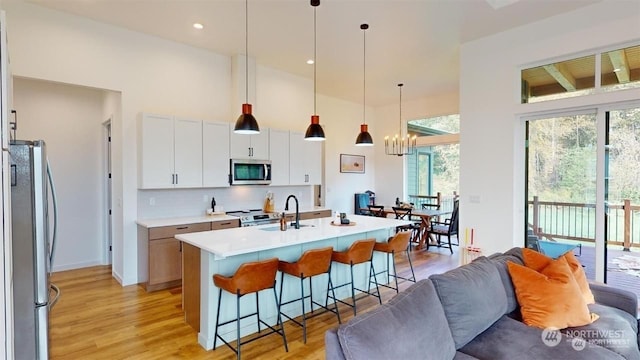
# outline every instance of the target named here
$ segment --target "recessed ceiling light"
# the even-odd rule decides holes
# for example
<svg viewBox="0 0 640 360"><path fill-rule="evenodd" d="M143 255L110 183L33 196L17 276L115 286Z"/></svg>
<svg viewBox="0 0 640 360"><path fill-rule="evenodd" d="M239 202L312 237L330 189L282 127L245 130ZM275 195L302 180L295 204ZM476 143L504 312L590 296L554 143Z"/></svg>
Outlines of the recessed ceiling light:
<svg viewBox="0 0 640 360"><path fill-rule="evenodd" d="M619 72L623 69L618 68L616 68L612 70L614 71L612 72Z"/></svg>
<svg viewBox="0 0 640 360"><path fill-rule="evenodd" d="M312 59L310 59L305 62L310 65L314 64L314 60Z"/></svg>
<svg viewBox="0 0 640 360"><path fill-rule="evenodd" d="M195 23L194 22L193 27L196 29L200 30L204 28L203 24L199 23Z"/></svg>

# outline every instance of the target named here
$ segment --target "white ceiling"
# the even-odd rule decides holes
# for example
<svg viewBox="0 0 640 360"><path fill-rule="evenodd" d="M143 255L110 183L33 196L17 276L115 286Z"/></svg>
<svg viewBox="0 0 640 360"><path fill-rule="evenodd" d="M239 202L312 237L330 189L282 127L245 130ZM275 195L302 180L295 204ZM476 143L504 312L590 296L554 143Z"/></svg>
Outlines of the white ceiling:
<svg viewBox="0 0 640 360"><path fill-rule="evenodd" d="M404 82L403 100L457 91L459 75L459 48L462 43L576 9L602 0L573 0L567 1L537 0L323 0L317 10L317 88L320 93L360 103L363 99L363 35L359 24L368 23L370 27L366 34L366 104L375 106L390 104L398 101L397 83ZM45 7L82 16L118 26L229 55L245 53L245 2L241 0L25 0ZM306 65L306 60L313 57L313 9L308 0L252 0L248 2L249 20L249 56L254 57L258 63L309 78L313 77L313 65ZM196 30L191 26L195 21L204 24L204 30Z"/></svg>

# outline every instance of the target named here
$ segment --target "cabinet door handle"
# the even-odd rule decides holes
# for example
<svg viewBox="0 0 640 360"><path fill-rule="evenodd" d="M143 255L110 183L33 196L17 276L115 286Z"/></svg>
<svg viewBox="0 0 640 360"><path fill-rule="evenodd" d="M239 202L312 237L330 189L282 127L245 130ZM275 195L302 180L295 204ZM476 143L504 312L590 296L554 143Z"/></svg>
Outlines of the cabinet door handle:
<svg viewBox="0 0 640 360"><path fill-rule="evenodd" d="M182 241L180 241L179 244L179 251L182 252Z"/></svg>
<svg viewBox="0 0 640 360"><path fill-rule="evenodd" d="M176 227L176 230L182 230L190 228L187 226L181 226L183 227Z"/></svg>
<svg viewBox="0 0 640 360"><path fill-rule="evenodd" d="M172 185L175 184L175 174L172 174L172 183L171 181Z"/></svg>
<svg viewBox="0 0 640 360"><path fill-rule="evenodd" d="M178 174L175 175L176 181L175 183L178 184L179 180L178 182Z"/></svg>
<svg viewBox="0 0 640 360"><path fill-rule="evenodd" d="M227 222L223 223L220 223L221 226L227 225L231 225L231 222Z"/></svg>

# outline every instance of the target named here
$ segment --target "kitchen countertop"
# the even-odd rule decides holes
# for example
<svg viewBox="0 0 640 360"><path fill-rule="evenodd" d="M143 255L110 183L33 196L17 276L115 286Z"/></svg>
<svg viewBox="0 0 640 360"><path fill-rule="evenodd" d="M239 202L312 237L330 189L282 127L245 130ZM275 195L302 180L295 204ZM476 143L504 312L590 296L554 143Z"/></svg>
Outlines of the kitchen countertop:
<svg viewBox="0 0 640 360"><path fill-rule="evenodd" d="M139 219L135 222L141 226L148 228L168 226L173 226L198 223L211 222L234 220L239 220L238 216L222 215L214 215L210 216L206 215L185 217L158 218L152 219ZM300 213L317 211L330 210L330 209L319 207L315 207L311 208L303 208L299 210ZM279 209L273 212L281 213L285 210ZM294 211L286 211L286 214L294 214ZM295 205L293 205L293 209L295 210Z"/></svg>
<svg viewBox="0 0 640 360"><path fill-rule="evenodd" d="M327 239L391 228L412 223L408 221L367 216L350 215L349 219L356 224L352 226L335 226L330 224L335 218L329 217L300 221L301 228L296 230L289 226L287 231L279 231L279 224L271 224L249 227L244 227L175 235L176 239L180 240L213 254L220 259L232 256L312 242Z"/></svg>
<svg viewBox="0 0 640 360"><path fill-rule="evenodd" d="M139 225L148 228L168 226L173 226L189 224L223 221L234 220L239 220L239 218L235 216L225 215L214 215L210 216L206 215L201 216L181 217L164 218L150 219L139 219L135 222Z"/></svg>

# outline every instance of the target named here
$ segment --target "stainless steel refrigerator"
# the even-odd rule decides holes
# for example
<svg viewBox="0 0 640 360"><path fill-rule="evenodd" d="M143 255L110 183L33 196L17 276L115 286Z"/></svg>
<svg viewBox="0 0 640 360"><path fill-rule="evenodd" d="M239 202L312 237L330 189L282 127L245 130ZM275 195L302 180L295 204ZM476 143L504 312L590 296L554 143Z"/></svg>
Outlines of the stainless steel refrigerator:
<svg viewBox="0 0 640 360"><path fill-rule="evenodd" d="M10 142L11 210L12 257L13 269L14 345L15 359L48 359L48 322L49 308L56 300L50 301L50 294L57 296L58 291L50 291L51 285L49 280L53 251L55 247L55 225L50 226L49 211L49 194L56 198L47 164L45 141L37 141L14 141Z"/></svg>

